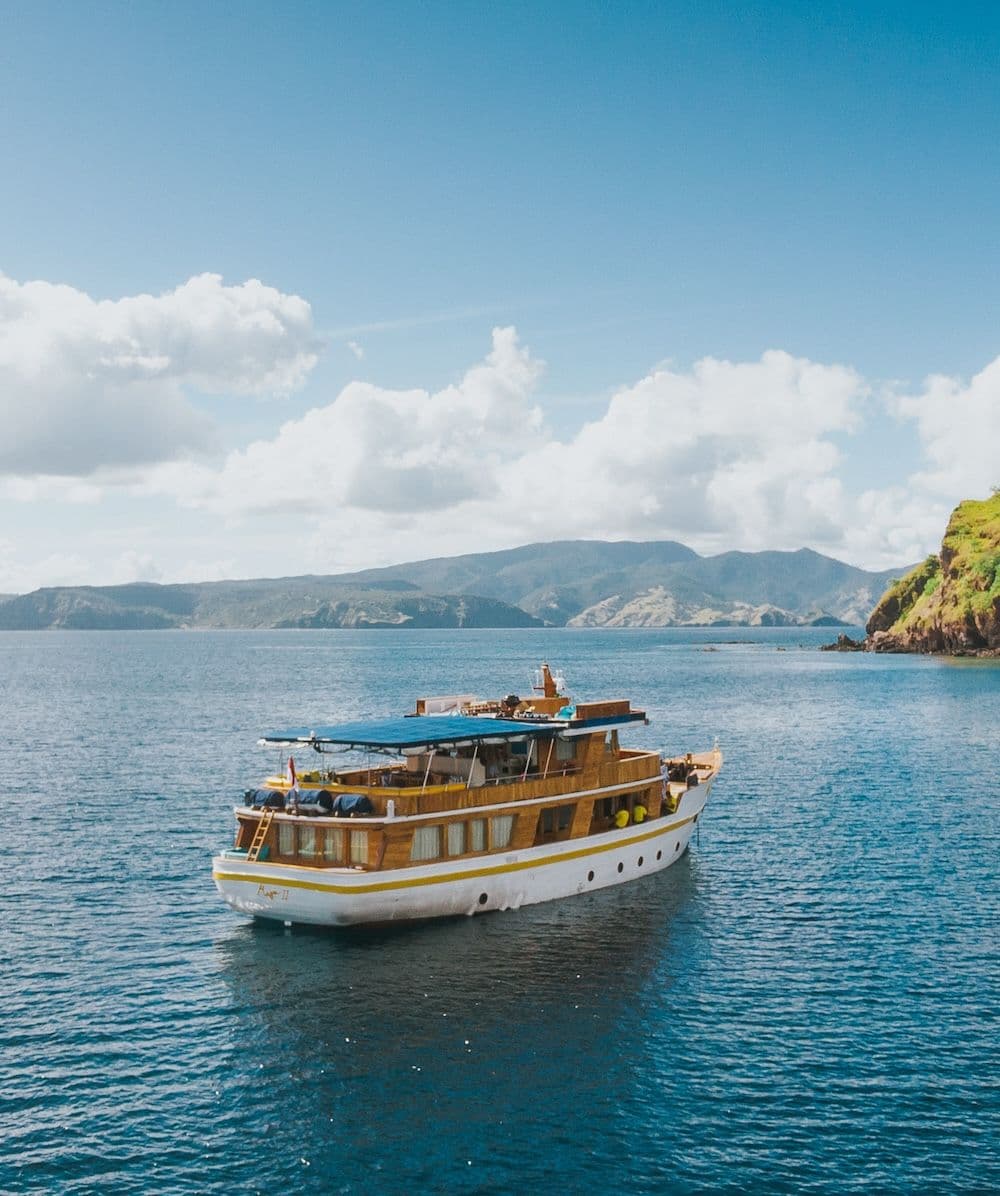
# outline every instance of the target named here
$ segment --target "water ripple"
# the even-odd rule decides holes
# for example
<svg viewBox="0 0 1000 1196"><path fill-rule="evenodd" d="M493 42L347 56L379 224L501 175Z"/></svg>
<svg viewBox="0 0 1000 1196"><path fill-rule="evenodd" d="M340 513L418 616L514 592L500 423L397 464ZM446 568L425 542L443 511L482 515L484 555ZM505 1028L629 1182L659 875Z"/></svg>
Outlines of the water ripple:
<svg viewBox="0 0 1000 1196"><path fill-rule="evenodd" d="M0 635L4 711L9 761L2 801L7 863L0 945L5 981L0 997L0 1190L23 1193L525 1191L745 1192L982 1191L998 1188L997 901L1000 669L907 658L830 657L812 651L822 632L741 632L705 655L706 633L382 633ZM417 691L502 689L543 656L558 662L582 694L619 689L646 701L653 722L635 741L701 747L722 734L727 766L691 852L665 874L561 904L407 929L339 935L244 924L219 903L209 880L209 853L231 837L230 801L262 766L252 740L269 725L394 711Z"/></svg>

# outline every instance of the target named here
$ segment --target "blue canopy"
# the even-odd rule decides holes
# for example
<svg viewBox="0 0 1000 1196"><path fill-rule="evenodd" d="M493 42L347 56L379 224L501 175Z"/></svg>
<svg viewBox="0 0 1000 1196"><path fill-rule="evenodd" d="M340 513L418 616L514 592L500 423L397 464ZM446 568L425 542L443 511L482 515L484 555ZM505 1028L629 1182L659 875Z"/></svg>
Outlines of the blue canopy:
<svg viewBox="0 0 1000 1196"><path fill-rule="evenodd" d="M262 737L261 744L295 744L336 745L344 748L398 750L409 747L454 747L457 743L480 742L494 738L508 740L526 736L550 735L567 727L565 722L500 719L482 716L456 715L407 716L388 720L361 721L330 726L319 726L270 733Z"/></svg>

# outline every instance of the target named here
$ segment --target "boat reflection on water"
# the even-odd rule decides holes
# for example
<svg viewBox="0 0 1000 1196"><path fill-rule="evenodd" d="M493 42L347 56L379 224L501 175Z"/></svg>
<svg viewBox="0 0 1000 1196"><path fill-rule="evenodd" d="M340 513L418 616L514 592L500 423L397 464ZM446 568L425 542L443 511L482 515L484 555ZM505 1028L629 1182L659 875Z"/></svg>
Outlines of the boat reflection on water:
<svg viewBox="0 0 1000 1196"><path fill-rule="evenodd" d="M613 1121L630 1080L630 1060L651 1028L670 1016L673 961L704 934L696 859L683 859L665 874L577 899L504 913L394 928L334 932L257 924L233 928L217 947L217 960L234 1002L233 1052L258 1061L257 1074L243 1093L278 1152L304 1157L344 1177L346 1189L363 1182L362 1157L395 1171L395 1186L444 1182L442 1170L474 1160L478 1183L505 1184L505 1143L515 1123L572 1122L584 1115ZM580 1105L567 1109L567 1095L576 1089ZM600 1133L588 1148L602 1150ZM233 1076L247 1073L234 1063Z"/></svg>

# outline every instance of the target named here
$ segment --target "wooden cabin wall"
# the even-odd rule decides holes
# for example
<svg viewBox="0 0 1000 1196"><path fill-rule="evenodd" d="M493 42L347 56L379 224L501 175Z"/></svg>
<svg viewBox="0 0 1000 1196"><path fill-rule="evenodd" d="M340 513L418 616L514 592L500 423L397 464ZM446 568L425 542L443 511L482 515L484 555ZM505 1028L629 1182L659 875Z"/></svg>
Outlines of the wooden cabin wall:
<svg viewBox="0 0 1000 1196"><path fill-rule="evenodd" d="M535 807L516 814L509 847L503 850L518 850L532 846L534 842L540 811L540 807Z"/></svg>
<svg viewBox="0 0 1000 1196"><path fill-rule="evenodd" d="M381 868L386 869L404 867L409 865L413 830L413 826L387 824L384 829L384 849Z"/></svg>
<svg viewBox="0 0 1000 1196"><path fill-rule="evenodd" d="M573 820L570 830L570 838L580 838L590 833L595 798L580 799L577 803Z"/></svg>
<svg viewBox="0 0 1000 1196"><path fill-rule="evenodd" d="M597 781L593 787L601 787L622 783L626 783L659 777L660 769L659 757L657 753L650 753L644 756L634 757L630 759L606 761L602 758L597 768Z"/></svg>
<svg viewBox="0 0 1000 1196"><path fill-rule="evenodd" d="M249 849L257 823L257 819L251 819L240 817L237 821L237 830L234 844L235 848L243 850Z"/></svg>
<svg viewBox="0 0 1000 1196"><path fill-rule="evenodd" d="M577 751L577 763L582 773L582 787L587 788L596 787L599 783L598 775L600 766L604 760L604 737L603 733L589 735L580 739Z"/></svg>
<svg viewBox="0 0 1000 1196"><path fill-rule="evenodd" d="M618 699L576 704L576 717L582 720L605 719L623 715L631 712L631 705L629 699Z"/></svg>
<svg viewBox="0 0 1000 1196"><path fill-rule="evenodd" d="M569 703L569 699L565 697L546 698L542 696L536 696L523 699L520 708L524 710L531 710L535 713L550 716L554 716Z"/></svg>

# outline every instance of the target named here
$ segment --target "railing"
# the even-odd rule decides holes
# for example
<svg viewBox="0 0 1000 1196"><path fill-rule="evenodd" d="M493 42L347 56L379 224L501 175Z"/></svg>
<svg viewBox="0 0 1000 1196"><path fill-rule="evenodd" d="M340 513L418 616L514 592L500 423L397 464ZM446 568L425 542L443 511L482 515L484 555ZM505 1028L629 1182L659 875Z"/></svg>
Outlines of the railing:
<svg viewBox="0 0 1000 1196"><path fill-rule="evenodd" d="M324 789L334 794L341 792L360 792L369 797L375 808L374 817L386 817L388 801L394 801L397 815L408 815L444 812L450 809L466 809L505 800L497 791L517 785L519 799L528 800L571 792L578 787L581 778L587 775L587 784L602 787L656 780L660 772L660 760L657 752L626 750L616 757L602 759L587 768L576 765L549 769L544 772L519 770L508 775L487 778L482 784L470 786L465 779L450 779L427 785L422 774L411 774L400 770L395 775L385 769L361 769L339 775L336 780L312 781L299 786L301 796L307 801L309 793ZM288 783L283 780L272 787L286 791Z"/></svg>

